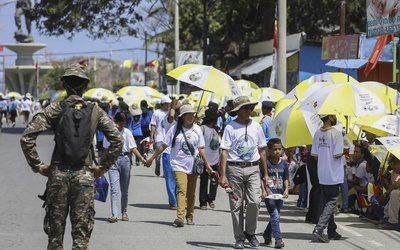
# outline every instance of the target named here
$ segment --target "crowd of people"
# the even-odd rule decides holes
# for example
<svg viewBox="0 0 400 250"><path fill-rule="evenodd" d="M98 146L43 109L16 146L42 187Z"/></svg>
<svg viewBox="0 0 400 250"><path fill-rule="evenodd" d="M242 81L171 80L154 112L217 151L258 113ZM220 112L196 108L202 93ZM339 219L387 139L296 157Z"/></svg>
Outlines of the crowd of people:
<svg viewBox="0 0 400 250"><path fill-rule="evenodd" d="M21 147L33 171L48 177L45 222L44 227L49 239L49 249L62 246L68 207L71 212L73 246L87 249L94 220L93 201L94 180L108 172L111 197L111 214L107 222L128 221L128 193L132 166L142 164L146 167L154 166L155 175L164 177L166 190L165 203L168 209L176 210L176 219L172 222L176 227L195 226L195 208L196 202L201 210L214 209L218 184L228 192L235 249L243 249L247 240L251 247L260 247L256 232L262 201L270 215L268 224L262 234L265 245L270 245L275 239L275 248L281 248L285 246L280 228L280 212L290 193L298 192L297 208L307 210L305 222L314 223L315 227L311 234L324 243L342 238L337 229L334 218L336 212L361 212L363 216L374 219L380 229L398 229L400 194L399 188L400 160L393 155L382 165L372 154L370 146L378 142L373 134L366 132L366 140L354 142L352 146L346 145L342 132L336 129L337 117L333 114L320 115L323 125L314 135L312 145L301 145L291 148L285 148L280 139L273 137L270 131L275 103L263 101L261 107L263 116L260 123L252 118L257 102L252 102L247 96L240 96L228 101L224 108L211 101L204 110L197 110L184 98L172 98L165 95L153 109L145 100L128 107L121 97L111 102L105 97L101 98L92 109L91 131L98 152L97 156L88 148L82 164L70 166L64 157L66 149L56 147L49 165L42 162L37 153L35 140L41 131L54 130L57 138L62 132L57 126L58 117L64 113L62 105L58 102L52 103L30 121L21 139ZM68 66L60 80L68 93L64 102L72 103L77 111L88 103L81 98L90 80L81 65ZM205 169L200 175L193 173L193 164L199 160ZM374 185L377 192L370 194L368 185ZM89 199L84 208L79 201L83 199ZM198 178L200 183L198 192L196 189ZM74 212L85 210L85 215ZM65 197L60 199L60 189Z"/></svg>

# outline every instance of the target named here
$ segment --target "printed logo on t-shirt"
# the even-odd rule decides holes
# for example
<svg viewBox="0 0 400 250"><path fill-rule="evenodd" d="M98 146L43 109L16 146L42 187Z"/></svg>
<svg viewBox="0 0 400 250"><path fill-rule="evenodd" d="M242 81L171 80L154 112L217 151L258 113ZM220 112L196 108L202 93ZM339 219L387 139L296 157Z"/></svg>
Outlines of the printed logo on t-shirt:
<svg viewBox="0 0 400 250"><path fill-rule="evenodd" d="M245 140L245 135L244 135L239 138L240 144L238 144L237 151L237 153L241 160L248 161L252 159L254 154L254 150L256 149L257 142L254 141L252 137L248 136L248 140Z"/></svg>
<svg viewBox="0 0 400 250"><path fill-rule="evenodd" d="M329 147L328 142L327 144L327 139L326 139L325 135L324 135L320 137L319 140L319 147Z"/></svg>
<svg viewBox="0 0 400 250"><path fill-rule="evenodd" d="M164 120L162 120L160 124L162 128L165 128Z"/></svg>
<svg viewBox="0 0 400 250"><path fill-rule="evenodd" d="M185 142L183 142L181 146L181 150L187 155L192 155L190 150L189 147L191 148L194 153L195 146L194 145L189 143L189 145Z"/></svg>
<svg viewBox="0 0 400 250"><path fill-rule="evenodd" d="M219 143L218 139L212 138L209 145L210 145L210 148L214 151L218 150L219 148Z"/></svg>

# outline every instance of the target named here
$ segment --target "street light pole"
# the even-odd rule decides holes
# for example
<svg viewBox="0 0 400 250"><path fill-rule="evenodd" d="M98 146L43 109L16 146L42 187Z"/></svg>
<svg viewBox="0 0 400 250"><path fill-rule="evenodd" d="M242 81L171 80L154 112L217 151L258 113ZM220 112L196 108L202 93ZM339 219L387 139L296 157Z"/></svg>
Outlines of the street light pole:
<svg viewBox="0 0 400 250"><path fill-rule="evenodd" d="M178 60L179 42L179 0L175 0L174 26L175 42L175 68L178 67ZM180 94L180 83L181 82L177 81L175 92L176 94Z"/></svg>
<svg viewBox="0 0 400 250"><path fill-rule="evenodd" d="M286 46L287 48L286 33L287 33L286 28L287 20L286 22L287 0L279 0L278 3L278 35L279 39L278 54L278 89L279 89L285 93L286 93L287 85L287 77Z"/></svg>
<svg viewBox="0 0 400 250"><path fill-rule="evenodd" d="M208 28L207 17L207 0L203 0L203 65L207 65L207 39Z"/></svg>

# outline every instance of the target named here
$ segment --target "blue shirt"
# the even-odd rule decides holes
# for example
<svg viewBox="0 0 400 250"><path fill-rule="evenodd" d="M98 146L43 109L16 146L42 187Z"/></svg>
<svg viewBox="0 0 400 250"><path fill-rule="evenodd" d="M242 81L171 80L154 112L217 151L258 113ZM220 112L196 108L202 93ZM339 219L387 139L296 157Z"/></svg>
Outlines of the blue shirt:
<svg viewBox="0 0 400 250"><path fill-rule="evenodd" d="M270 188L272 193L275 194L283 194L285 190L284 181L289 179L289 174L288 165L285 160L281 160L278 164L274 165L269 159L267 162L267 169L269 178L273 180L274 184L275 185L271 188Z"/></svg>
<svg viewBox="0 0 400 250"><path fill-rule="evenodd" d="M260 124L264 133L266 140L267 143L272 137L272 133L271 135L270 130L272 123L272 118L266 115L265 115Z"/></svg>

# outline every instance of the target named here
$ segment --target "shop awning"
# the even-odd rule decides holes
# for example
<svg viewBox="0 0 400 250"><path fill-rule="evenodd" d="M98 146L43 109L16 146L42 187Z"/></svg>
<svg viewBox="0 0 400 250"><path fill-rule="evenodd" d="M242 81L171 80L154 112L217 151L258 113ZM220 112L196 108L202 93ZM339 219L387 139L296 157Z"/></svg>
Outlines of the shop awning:
<svg viewBox="0 0 400 250"><path fill-rule="evenodd" d="M327 63L324 65L338 68L349 69L358 69L366 65L368 61L363 59L350 59L344 60L331 60Z"/></svg>
<svg viewBox="0 0 400 250"><path fill-rule="evenodd" d="M233 69L229 71L229 74L234 76L247 75L251 75L260 73L260 72L265 70L272 66L273 62L273 55L269 55L267 56L263 56L252 58L250 58L246 60L241 64L237 66ZM287 58L293 55L298 52L300 51L298 50L290 52L287 52L286 57Z"/></svg>

